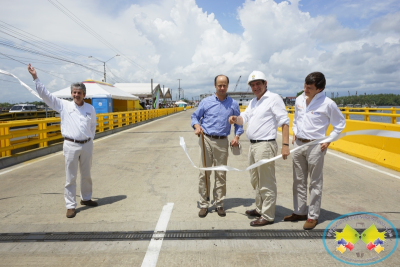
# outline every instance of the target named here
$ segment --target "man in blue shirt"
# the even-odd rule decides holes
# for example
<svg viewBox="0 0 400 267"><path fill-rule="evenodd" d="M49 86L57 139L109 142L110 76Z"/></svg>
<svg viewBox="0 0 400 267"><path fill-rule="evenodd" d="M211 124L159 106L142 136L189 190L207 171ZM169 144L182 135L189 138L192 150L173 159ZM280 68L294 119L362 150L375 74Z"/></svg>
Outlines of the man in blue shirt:
<svg viewBox="0 0 400 267"><path fill-rule="evenodd" d="M214 83L216 90L216 94L202 100L196 110L191 117L191 125L195 130L195 134L199 136L204 133L204 140L206 164L204 164L202 138L199 138L199 144L201 152L200 156L201 160L201 166L211 167L212 166L227 165L229 142L227 137L230 133L231 127L227 119L232 115L239 116L240 112L238 103L227 95L229 79L226 75L219 75L214 78ZM226 171L215 171L215 180L213 194L214 204L219 216L226 216L223 206L223 200L226 194ZM207 199L208 188L206 186L206 176L204 171L200 171L199 178L200 208L199 217L205 217L208 213L208 208L210 203ZM239 142L239 137L243 132L243 127L235 124L235 138L230 142L231 146L237 146ZM210 179L211 171L207 171L207 185L210 185Z"/></svg>

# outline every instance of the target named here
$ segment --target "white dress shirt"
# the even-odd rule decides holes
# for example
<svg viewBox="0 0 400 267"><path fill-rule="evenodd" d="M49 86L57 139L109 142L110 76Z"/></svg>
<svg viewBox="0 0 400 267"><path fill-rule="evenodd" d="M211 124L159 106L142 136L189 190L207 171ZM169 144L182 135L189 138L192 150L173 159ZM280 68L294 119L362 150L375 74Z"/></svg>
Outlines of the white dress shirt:
<svg viewBox="0 0 400 267"><path fill-rule="evenodd" d="M335 102L320 92L314 96L308 106L306 104L306 97L304 93L295 99L295 111L292 129L296 137L310 140L322 138L326 136L326 132L330 123L334 127L329 136L330 138L334 138L340 134L345 127L346 123L344 116L338 108Z"/></svg>
<svg viewBox="0 0 400 267"><path fill-rule="evenodd" d="M245 111L240 114L243 119L243 125L248 122L246 133L248 139L253 140L265 140L276 139L277 133L277 128L285 124L289 125L290 121L283 101L281 97L277 94L267 91L258 101L257 98L253 98L248 106Z"/></svg>
<svg viewBox="0 0 400 267"><path fill-rule="evenodd" d="M56 111L60 113L61 123L61 132L62 136L76 140L84 141L90 138L93 139L95 135L96 127L96 115L95 110L93 106L85 102L82 106L75 105L74 101L69 101L58 98L51 94L40 81L39 79L34 80L36 85L36 89L39 95L47 105Z"/></svg>

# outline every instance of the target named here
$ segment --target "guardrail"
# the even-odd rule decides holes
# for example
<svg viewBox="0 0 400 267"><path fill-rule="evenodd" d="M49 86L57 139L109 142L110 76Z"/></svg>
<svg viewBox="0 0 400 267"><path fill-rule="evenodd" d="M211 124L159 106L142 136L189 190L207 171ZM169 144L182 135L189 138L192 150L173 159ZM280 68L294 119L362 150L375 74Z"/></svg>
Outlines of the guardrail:
<svg viewBox="0 0 400 267"><path fill-rule="evenodd" d="M370 116L390 117L391 119L391 124L397 124L397 118L400 118L400 114L397 114L397 111L400 111L400 109L398 108L390 107L392 108L352 108L346 107L342 108L342 107L338 109L340 109L344 115L346 119L350 119L349 115L359 115L364 116L364 121L370 121ZM286 109L287 110L289 114L294 114L295 110L296 109L292 106L287 106ZM240 109L241 112L245 110L245 107ZM390 111L390 113L383 113L383 111Z"/></svg>
<svg viewBox="0 0 400 267"><path fill-rule="evenodd" d="M49 111L40 111L20 112L12 112L0 113L0 121L5 121L16 120L27 119L42 118L51 117L55 117L55 115L57 112L53 110Z"/></svg>
<svg viewBox="0 0 400 267"><path fill-rule="evenodd" d="M55 143L63 140L60 127L60 118L45 118L41 119L35 119L8 121L4 122L0 121L0 157L4 157L11 156L17 150L25 149L26 150L44 147L47 147L51 143ZM182 106L181 108L173 108L149 110L120 112L99 114L96 115L98 124L97 123L96 132L102 132L116 128L167 115L184 110Z"/></svg>

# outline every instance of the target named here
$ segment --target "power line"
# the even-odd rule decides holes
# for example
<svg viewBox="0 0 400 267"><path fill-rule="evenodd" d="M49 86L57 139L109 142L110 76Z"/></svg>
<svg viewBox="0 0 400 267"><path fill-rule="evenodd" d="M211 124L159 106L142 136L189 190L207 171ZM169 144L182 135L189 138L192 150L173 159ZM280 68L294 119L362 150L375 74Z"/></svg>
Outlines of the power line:
<svg viewBox="0 0 400 267"><path fill-rule="evenodd" d="M35 39L34 38L39 39L41 40L35 40L37 42L54 49L58 47L63 49L65 51L61 51L64 53L73 55L77 56L76 55L85 57L85 55L83 55L72 50L59 45L55 44L51 42L22 30L5 22L0 20L0 22L1 22L9 26L9 27L3 25L0 25L0 27L7 29L15 33L30 39L34 40ZM27 35L19 33L15 30L21 31L22 32L27 34ZM11 27L17 30L10 29L10 27ZM33 37L26 36L28 35L33 36Z"/></svg>
<svg viewBox="0 0 400 267"><path fill-rule="evenodd" d="M72 81L70 81L61 77L51 74L49 71L44 70L40 68L34 68L40 70L50 75L64 80L72 83ZM27 63L25 63L16 59L14 59L0 52L0 54L5 56L24 65L25 65L26 67Z"/></svg>
<svg viewBox="0 0 400 267"><path fill-rule="evenodd" d="M22 47L20 47L16 45L10 45L6 43L0 41L0 45L7 46L16 49L20 50L34 54L40 55L51 58L70 63L75 64L90 70L101 73L100 71L87 67L87 66L80 63L74 62L70 60L62 58L60 58L50 55L44 54L39 51L33 49ZM3 54L3 55L7 56L4 54Z"/></svg>
<svg viewBox="0 0 400 267"><path fill-rule="evenodd" d="M124 57L133 64L139 67L144 70L146 70L146 69L122 53L104 38L96 32L85 23L73 13L66 8L66 7L56 0L55 1L61 6L59 6L50 0L47 0L68 17L90 34L109 48L118 54L122 55Z"/></svg>

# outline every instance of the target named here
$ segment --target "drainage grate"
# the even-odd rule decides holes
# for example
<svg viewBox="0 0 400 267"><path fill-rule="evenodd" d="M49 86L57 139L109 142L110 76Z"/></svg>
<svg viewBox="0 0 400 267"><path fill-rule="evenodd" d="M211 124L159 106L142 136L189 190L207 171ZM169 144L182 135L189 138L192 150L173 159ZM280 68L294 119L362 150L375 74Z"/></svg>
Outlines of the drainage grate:
<svg viewBox="0 0 400 267"><path fill-rule="evenodd" d="M0 234L0 243L9 242L43 242L82 241L121 241L126 240L139 241L150 241L152 238L159 239L164 235L164 240L198 240L221 239L298 239L322 239L324 231L324 229L316 229L311 231L295 230L192 230L176 231L158 232L155 234L151 231L113 232L69 232L47 233L6 233ZM325 237L328 239L333 239L333 237ZM385 229L378 229L379 231L383 231ZM341 231L341 229L337 229L337 231ZM400 229L396 229L398 233Z"/></svg>

